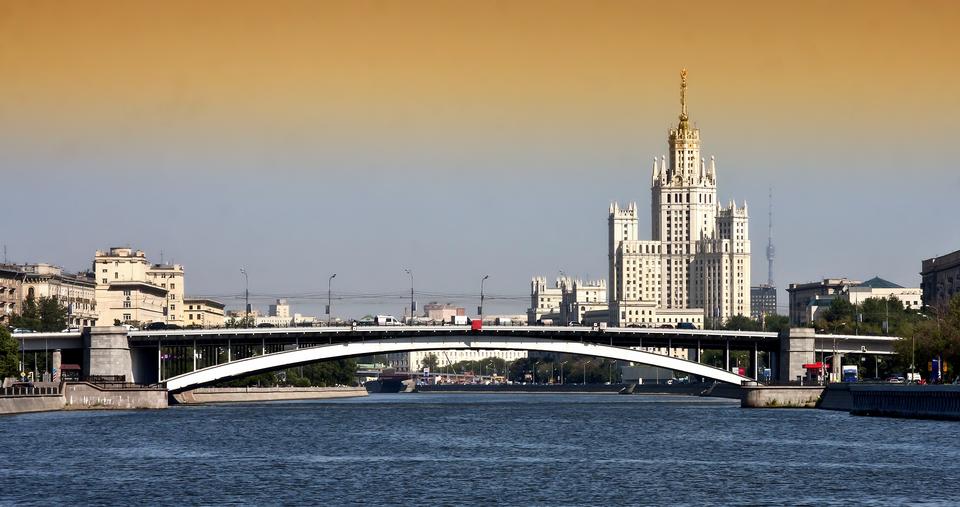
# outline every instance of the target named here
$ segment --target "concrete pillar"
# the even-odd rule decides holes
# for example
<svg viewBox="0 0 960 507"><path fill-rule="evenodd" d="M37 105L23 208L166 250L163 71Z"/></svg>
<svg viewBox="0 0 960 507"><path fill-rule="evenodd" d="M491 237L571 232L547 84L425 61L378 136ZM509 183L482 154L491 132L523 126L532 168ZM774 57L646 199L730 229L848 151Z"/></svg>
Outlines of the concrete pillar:
<svg viewBox="0 0 960 507"><path fill-rule="evenodd" d="M758 367L759 359L758 346L756 342L754 342L754 347L750 354L749 358L749 363L747 371L747 375L756 380L758 379L759 375L759 365Z"/></svg>
<svg viewBox="0 0 960 507"><path fill-rule="evenodd" d="M61 349L54 349L52 353L52 362L53 382L59 382L62 377L61 368L62 360L62 356Z"/></svg>
<svg viewBox="0 0 960 507"><path fill-rule="evenodd" d="M193 371L197 371L197 348L196 341L194 338L193 343Z"/></svg>
<svg viewBox="0 0 960 507"><path fill-rule="evenodd" d="M727 372L731 371L730 368L730 355L729 340L726 340L725 345L723 360L725 367L724 367Z"/></svg>
<svg viewBox="0 0 960 507"><path fill-rule="evenodd" d="M815 362L815 330L811 328L791 328L780 332L779 382L784 383L796 381L798 377L803 377L806 372L802 365Z"/></svg>
<svg viewBox="0 0 960 507"><path fill-rule="evenodd" d="M122 376L128 381L133 381L132 360L128 341L126 328L117 326L96 326L89 328L85 328L83 332L84 356L83 372L85 376Z"/></svg>

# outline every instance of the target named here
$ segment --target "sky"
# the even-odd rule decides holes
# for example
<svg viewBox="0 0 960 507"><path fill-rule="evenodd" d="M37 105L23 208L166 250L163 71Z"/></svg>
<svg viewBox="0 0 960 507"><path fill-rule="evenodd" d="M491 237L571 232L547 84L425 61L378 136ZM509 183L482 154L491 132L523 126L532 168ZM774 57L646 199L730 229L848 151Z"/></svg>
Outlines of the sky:
<svg viewBox="0 0 960 507"><path fill-rule="evenodd" d="M71 271L89 269L95 250L124 245L144 249L151 260L184 264L187 294L214 296L239 309L246 267L255 304L264 309L270 298L289 296L297 313L320 314L332 272L335 314L401 313L413 270L418 301L450 301L476 309L482 276L486 274L487 313L521 313L527 308L531 276L607 277L606 224L608 203L636 201L641 211L641 238L648 238L651 158L667 153L667 131L678 121L680 68L689 69L688 112L701 132L704 156L716 155L720 200L749 203L753 283L766 281L767 195L773 188L776 285L843 276L865 280L877 275L907 286L919 286L920 260L960 249L960 148L955 140L960 70L960 3L949 1L749 2L535 1L514 2L398 1L148 1L24 2L1 0L0 10L0 236L10 262L51 262Z"/></svg>

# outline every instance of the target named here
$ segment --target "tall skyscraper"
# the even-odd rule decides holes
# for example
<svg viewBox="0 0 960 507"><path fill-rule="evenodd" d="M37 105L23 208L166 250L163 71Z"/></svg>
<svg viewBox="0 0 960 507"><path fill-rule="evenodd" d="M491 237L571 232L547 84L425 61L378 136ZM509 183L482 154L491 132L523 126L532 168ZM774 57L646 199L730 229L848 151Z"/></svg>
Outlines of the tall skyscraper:
<svg viewBox="0 0 960 507"><path fill-rule="evenodd" d="M612 325L655 324L665 321L661 315L680 315L685 310L698 310L708 323L718 324L735 315L750 314L750 248L747 204L740 207L732 201L722 207L717 198L717 172L714 158L707 164L701 154L700 130L691 124L687 110L687 75L685 69L681 74L681 109L678 126L668 132L669 159L663 156L654 159L651 181L652 241L638 241L636 205L623 209L615 202L609 210L609 242L611 321Z"/></svg>

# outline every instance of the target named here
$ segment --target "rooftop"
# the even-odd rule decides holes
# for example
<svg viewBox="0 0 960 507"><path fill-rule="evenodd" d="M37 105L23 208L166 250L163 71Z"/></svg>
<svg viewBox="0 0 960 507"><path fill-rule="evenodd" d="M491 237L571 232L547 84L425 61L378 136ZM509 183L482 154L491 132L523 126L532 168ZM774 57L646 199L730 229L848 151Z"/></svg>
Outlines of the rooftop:
<svg viewBox="0 0 960 507"><path fill-rule="evenodd" d="M876 277L856 285L856 287L867 287L877 289L884 289L903 288L902 286L876 276Z"/></svg>

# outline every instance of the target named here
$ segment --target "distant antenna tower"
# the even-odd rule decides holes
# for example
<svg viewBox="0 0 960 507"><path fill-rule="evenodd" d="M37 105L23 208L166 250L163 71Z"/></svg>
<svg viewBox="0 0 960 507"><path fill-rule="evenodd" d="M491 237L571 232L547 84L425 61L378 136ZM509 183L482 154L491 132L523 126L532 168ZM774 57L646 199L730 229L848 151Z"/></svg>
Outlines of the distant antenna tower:
<svg viewBox="0 0 960 507"><path fill-rule="evenodd" d="M772 186L769 190L768 230L768 245L766 250L766 254L768 262L768 285L772 287L774 286L774 282L773 267L775 255L775 248L772 240L773 232L773 213L772 190Z"/></svg>

